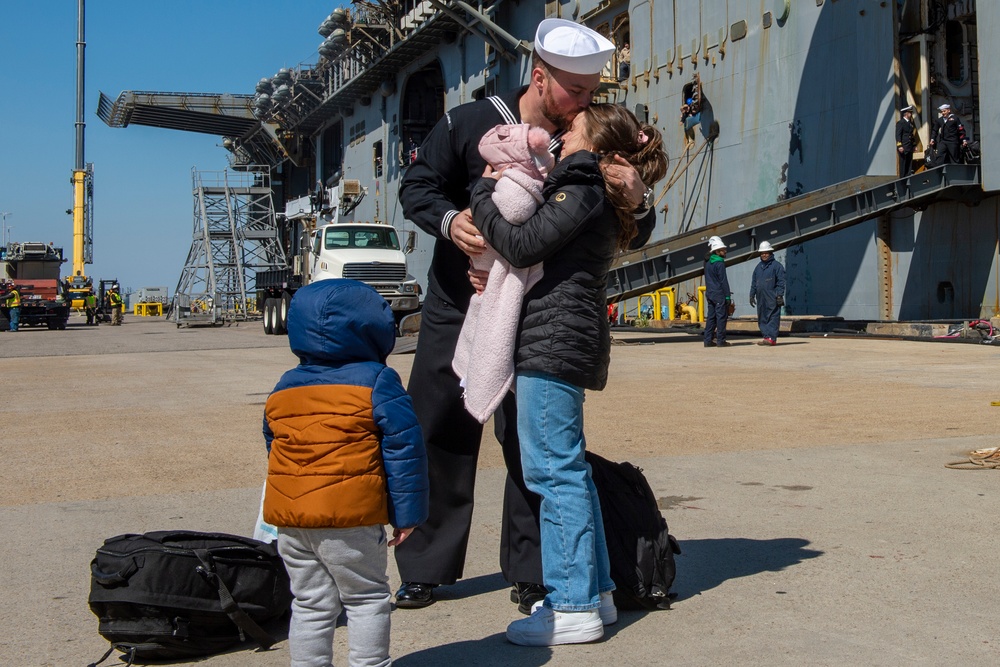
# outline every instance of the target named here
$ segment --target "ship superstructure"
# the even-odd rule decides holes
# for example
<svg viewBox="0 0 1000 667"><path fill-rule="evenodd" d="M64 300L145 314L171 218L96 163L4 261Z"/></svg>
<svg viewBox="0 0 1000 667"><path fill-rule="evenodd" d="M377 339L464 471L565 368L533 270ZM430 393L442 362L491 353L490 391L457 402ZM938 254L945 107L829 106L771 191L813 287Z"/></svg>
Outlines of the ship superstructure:
<svg viewBox="0 0 1000 667"><path fill-rule="evenodd" d="M585 0L567 4L503 0L489 5L450 0L354 2L321 19L317 61L249 83L243 96L124 92L115 101L102 95L100 116L111 125L142 124L222 135L234 169L267 169L278 205L348 178L364 188L341 209L352 219L388 222L401 231L418 231L403 215L396 196L399 181L427 133L449 107L520 86L528 76L528 56L537 23L549 15L580 21L608 36L619 48L604 74L599 99L622 104L662 129L671 161L668 177L653 187L660 218L649 247L622 260L632 265L661 256L654 271L637 270L610 290L622 294L675 282L694 292L704 240L724 227L738 258L749 258L759 241L771 240L787 270L786 312L874 320L990 317L1000 312L998 245L998 199L991 196L1000 186L1000 101L997 47L979 37L1000 25L1000 5L970 0L652 0L625 2ZM962 119L970 138L981 145L982 164L922 169L938 105L947 102ZM914 105L920 144L915 155L921 170L907 180L898 178L894 128L901 106ZM424 280L433 244L424 239L409 258L412 274ZM737 302L745 302L752 262L729 269ZM825 216L831 224L817 227L816 216Z"/></svg>

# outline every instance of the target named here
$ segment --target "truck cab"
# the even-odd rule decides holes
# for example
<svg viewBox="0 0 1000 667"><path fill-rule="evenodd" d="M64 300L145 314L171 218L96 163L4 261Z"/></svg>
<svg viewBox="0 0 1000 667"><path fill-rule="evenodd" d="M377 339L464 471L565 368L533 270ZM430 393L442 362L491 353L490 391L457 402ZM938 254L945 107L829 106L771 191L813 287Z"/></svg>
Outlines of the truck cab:
<svg viewBox="0 0 1000 667"><path fill-rule="evenodd" d="M293 228L292 236L299 240L287 266L258 272L256 278L258 307L263 315L264 331L268 334L286 333L288 308L295 291L302 286L319 280L345 278L361 281L371 286L387 300L398 322L420 309L420 287L416 279L408 273L406 255L415 248L416 232L407 232L401 247L399 232L389 224L378 222L340 221L341 210L353 211L351 204L360 201L366 191L355 181L348 181L341 185L317 190L317 194L291 200L286 205L284 218Z"/></svg>
<svg viewBox="0 0 1000 667"><path fill-rule="evenodd" d="M384 297L398 317L414 312L419 308L419 286L416 280L408 274L405 255L400 245L397 232L392 226L386 224L350 222L329 224L321 227L312 234L310 282L332 278L345 278L357 280L370 285Z"/></svg>

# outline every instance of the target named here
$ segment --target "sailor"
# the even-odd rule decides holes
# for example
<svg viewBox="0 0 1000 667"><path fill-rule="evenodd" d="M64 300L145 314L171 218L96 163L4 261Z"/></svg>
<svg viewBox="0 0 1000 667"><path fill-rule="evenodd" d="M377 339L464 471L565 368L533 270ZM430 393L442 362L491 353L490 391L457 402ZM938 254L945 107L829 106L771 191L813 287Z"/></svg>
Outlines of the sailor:
<svg viewBox="0 0 1000 667"><path fill-rule="evenodd" d="M945 103L939 106L940 117L936 122L930 145L937 149L935 166L945 164L962 162L961 149L967 146L968 142L963 125L959 119L952 113L950 104Z"/></svg>
<svg viewBox="0 0 1000 667"><path fill-rule="evenodd" d="M916 130L913 120L913 106L906 106L901 111L901 119L896 123L895 134L898 157L898 172L901 177L910 176L913 171L913 154L916 143Z"/></svg>
<svg viewBox="0 0 1000 667"><path fill-rule="evenodd" d="M582 108L588 107L615 46L596 32L567 20L545 19L538 25L528 85L505 95L467 103L448 111L425 138L413 164L409 166L400 186L399 197L405 217L436 238L422 315L420 335L408 386L424 434L430 470L430 518L394 551L402 583L395 597L399 608L421 608L433 603L433 587L451 584L462 577L472 517L475 479L482 427L464 408L461 388L451 367L456 345L474 286L483 287L487 274L471 271L469 258L483 252L485 244L473 222L469 208L470 194L486 167L477 147L484 134L498 124L526 123L543 128L555 137L551 149L558 154L558 137ZM531 605L544 598L538 520L539 498L525 489L522 473L512 393L494 416L495 429L509 471L505 488L500 563L505 578L514 585L510 598L523 614L531 614ZM605 175L609 182L624 187L639 207L636 214L640 232L633 244L636 248L647 242L655 222L649 189L622 157Z"/></svg>
<svg viewBox="0 0 1000 667"><path fill-rule="evenodd" d="M775 346L780 324L780 310L784 304L785 282L785 268L774 258L772 245L767 240L759 244L760 261L753 271L749 296L749 305L757 309L759 327L763 338L757 345Z"/></svg>

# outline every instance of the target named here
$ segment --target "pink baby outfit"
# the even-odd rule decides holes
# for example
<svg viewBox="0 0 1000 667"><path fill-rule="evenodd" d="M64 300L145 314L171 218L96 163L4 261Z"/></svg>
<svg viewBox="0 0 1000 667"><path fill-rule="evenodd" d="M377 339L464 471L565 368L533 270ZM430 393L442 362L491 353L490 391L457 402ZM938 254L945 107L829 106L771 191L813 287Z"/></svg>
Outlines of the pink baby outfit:
<svg viewBox="0 0 1000 667"><path fill-rule="evenodd" d="M523 296L542 276L542 263L526 268L514 268L488 245L486 251L471 261L476 269L490 271L487 286L482 294L472 296L456 348L453 367L463 386L465 407L480 423L485 423L499 406L513 382L515 341ZM545 130L525 124L497 125L484 136L479 145L480 155L496 170L504 170L491 198L506 221L520 225L533 214L541 202L544 179L555 163L548 149L550 135Z"/></svg>

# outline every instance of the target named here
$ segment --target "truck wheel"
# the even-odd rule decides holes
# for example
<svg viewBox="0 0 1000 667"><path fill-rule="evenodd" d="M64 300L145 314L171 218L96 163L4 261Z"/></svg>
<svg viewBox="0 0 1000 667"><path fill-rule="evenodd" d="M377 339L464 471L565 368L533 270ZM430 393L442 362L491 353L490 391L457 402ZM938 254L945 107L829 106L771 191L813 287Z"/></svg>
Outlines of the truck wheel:
<svg viewBox="0 0 1000 667"><path fill-rule="evenodd" d="M283 294L283 296L274 299L275 318L274 319L274 331L275 335L282 335L287 333L287 302Z"/></svg>
<svg viewBox="0 0 1000 667"><path fill-rule="evenodd" d="M284 293L281 298L280 305L280 320L284 331L287 332L288 314L290 307L291 295L287 293Z"/></svg>
<svg viewBox="0 0 1000 667"><path fill-rule="evenodd" d="M266 298L264 303L263 316L264 330L266 335L274 335L274 321L275 315L274 300L270 298Z"/></svg>

